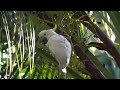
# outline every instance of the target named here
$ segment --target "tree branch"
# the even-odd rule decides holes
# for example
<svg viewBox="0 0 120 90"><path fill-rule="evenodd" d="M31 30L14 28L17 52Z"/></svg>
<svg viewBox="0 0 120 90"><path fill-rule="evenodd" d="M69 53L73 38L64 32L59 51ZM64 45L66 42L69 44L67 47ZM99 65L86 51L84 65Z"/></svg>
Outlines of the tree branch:
<svg viewBox="0 0 120 90"><path fill-rule="evenodd" d="M104 34L102 30L100 30L100 28L96 25L94 24L84 11L76 11L78 12L74 12L74 15L76 18L80 18L80 19L82 24L85 26L92 32L99 37L99 39L103 42L105 50L114 58L119 67L120 67L120 55L115 46L113 42L109 39L105 33ZM84 22L86 21L89 23ZM80 17L82 17L81 19Z"/></svg>
<svg viewBox="0 0 120 90"><path fill-rule="evenodd" d="M84 64L87 71L88 70L91 74L91 78L94 79L104 79L105 78L97 68L92 62L91 59L86 55L88 54L84 54L86 53L80 48L79 43L76 42L73 37L71 39L74 46L74 49L76 54Z"/></svg>

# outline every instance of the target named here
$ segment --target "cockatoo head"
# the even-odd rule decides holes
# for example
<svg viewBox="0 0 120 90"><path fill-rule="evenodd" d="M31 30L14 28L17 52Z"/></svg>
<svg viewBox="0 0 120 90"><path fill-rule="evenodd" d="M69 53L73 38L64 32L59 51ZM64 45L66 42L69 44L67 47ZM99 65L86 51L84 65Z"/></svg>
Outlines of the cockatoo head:
<svg viewBox="0 0 120 90"><path fill-rule="evenodd" d="M39 33L39 36L43 43L44 44L46 44L49 39L52 35L56 34L56 32L55 32L51 29L47 30L44 30Z"/></svg>

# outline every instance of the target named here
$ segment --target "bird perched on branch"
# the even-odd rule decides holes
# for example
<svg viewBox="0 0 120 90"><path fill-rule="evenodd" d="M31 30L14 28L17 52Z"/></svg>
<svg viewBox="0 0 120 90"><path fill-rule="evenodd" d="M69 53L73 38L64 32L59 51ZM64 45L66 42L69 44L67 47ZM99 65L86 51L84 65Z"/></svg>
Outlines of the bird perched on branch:
<svg viewBox="0 0 120 90"><path fill-rule="evenodd" d="M68 65L70 61L71 53L71 45L69 41L63 36L59 34L58 34L54 31L57 27L55 25L55 28L47 30L44 30L39 33L39 36L42 41L49 49L52 55L57 61L59 64L59 73L61 73L62 72L66 77L67 72L66 68Z"/></svg>

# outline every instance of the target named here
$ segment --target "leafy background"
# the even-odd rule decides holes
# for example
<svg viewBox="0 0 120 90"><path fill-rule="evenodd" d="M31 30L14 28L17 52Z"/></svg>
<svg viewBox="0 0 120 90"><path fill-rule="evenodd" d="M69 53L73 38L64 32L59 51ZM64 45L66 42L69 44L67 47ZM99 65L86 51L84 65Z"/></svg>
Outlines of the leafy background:
<svg viewBox="0 0 120 90"><path fill-rule="evenodd" d="M78 19L74 17L74 12L72 11L0 11L0 78L3 79L58 79L58 64L56 61L51 55L47 47L42 44L41 43L38 36L38 33L43 30L52 28L49 26L55 24L56 24L63 34L70 42L72 46L72 54L70 63L68 67L67 68L68 73L66 78L69 79L92 79L90 71L87 70L84 62L79 58L74 50L74 46L72 41L71 36L75 39L81 48L81 49L85 51L85 53L92 61L92 62L102 74L106 80L111 78L116 79L120 79L120 70L115 60L109 53L104 50L101 50L93 46L89 45L89 43L93 42L97 42L101 43L102 41L83 24L80 22L84 22L89 24L89 21L84 21L80 20L81 17ZM119 41L120 35L120 24L119 26L120 18L120 12L118 11L86 11L87 15L93 23L97 25L109 38L114 44L118 51L119 53L120 51L120 39ZM41 15L45 14L45 16L44 17ZM47 17L49 20L44 19ZM109 47L109 42L108 45Z"/></svg>

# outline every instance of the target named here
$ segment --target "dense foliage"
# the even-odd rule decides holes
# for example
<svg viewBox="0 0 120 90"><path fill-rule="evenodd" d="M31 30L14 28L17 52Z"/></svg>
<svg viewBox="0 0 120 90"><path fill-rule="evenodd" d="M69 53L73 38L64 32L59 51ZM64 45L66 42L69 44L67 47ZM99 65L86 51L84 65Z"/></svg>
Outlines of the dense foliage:
<svg viewBox="0 0 120 90"><path fill-rule="evenodd" d="M54 79L58 78L58 62L52 57L50 52L49 52L48 48L41 43L38 36L39 32L43 30L48 29L54 28L55 24L57 27L56 32L60 34L65 36L70 42L72 46L72 54L70 63L68 67L67 68L68 71L66 79L70 79L95 79L93 78L100 79L107 79L114 78L119 79L120 77L120 53L119 55L120 49L120 39L119 41L120 35L120 29L119 31L120 25L119 26L120 18L120 12L118 11L85 11L87 12L81 11L45 11L1 11L0 14L0 78L3 79Z"/></svg>

